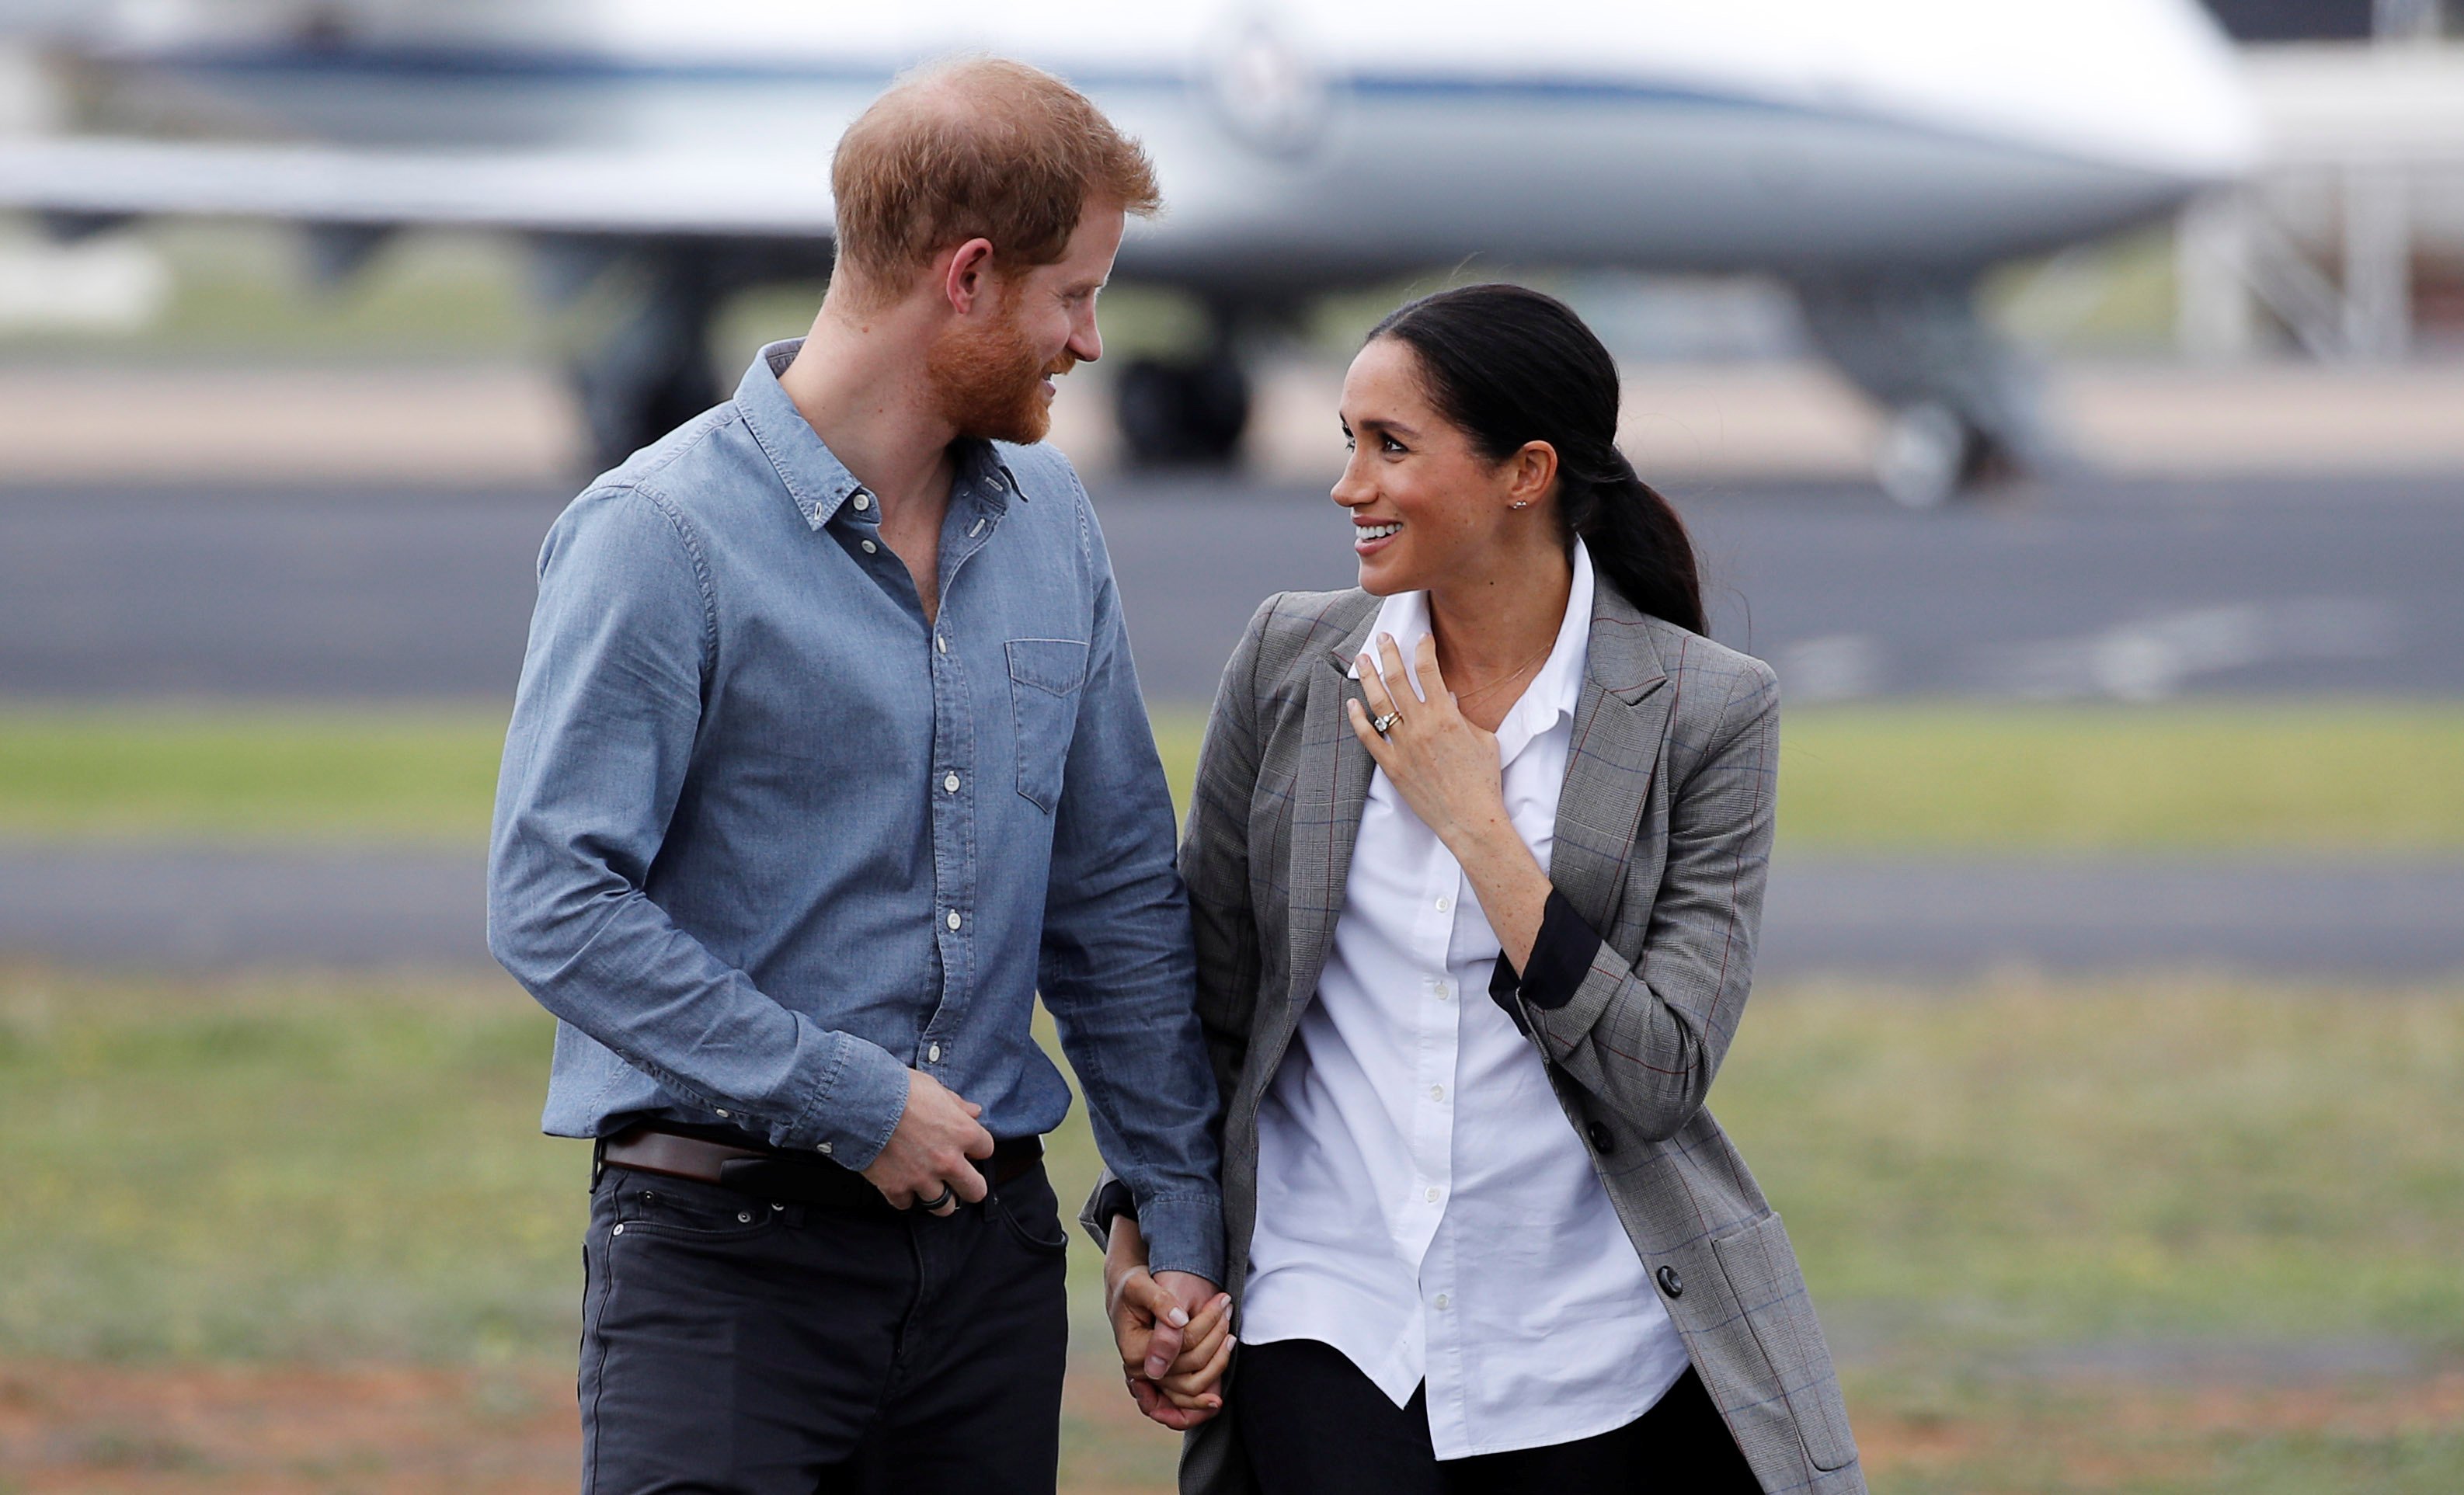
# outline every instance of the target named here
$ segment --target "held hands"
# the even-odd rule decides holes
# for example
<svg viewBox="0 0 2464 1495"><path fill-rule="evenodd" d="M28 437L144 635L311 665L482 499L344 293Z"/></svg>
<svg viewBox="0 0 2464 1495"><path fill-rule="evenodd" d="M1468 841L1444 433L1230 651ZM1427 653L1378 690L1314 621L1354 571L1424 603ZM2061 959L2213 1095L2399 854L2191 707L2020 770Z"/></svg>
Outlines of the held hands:
<svg viewBox="0 0 2464 1495"><path fill-rule="evenodd" d="M1356 736L1414 811L1461 860L1466 860L1467 841L1510 826L1504 801L1497 737L1463 715L1441 675L1434 636L1423 635L1416 647L1413 671L1427 693L1425 701L1415 698L1396 640L1381 632L1375 655L1364 653L1358 662L1365 702L1348 699L1345 707ZM1373 718L1397 714L1383 736L1374 728Z"/></svg>
<svg viewBox="0 0 2464 1495"><path fill-rule="evenodd" d="M951 1199L931 1212L944 1216L954 1213L959 1202L979 1202L986 1197L989 1183L971 1160L991 1157L995 1139L978 1121L981 1107L964 1100L929 1074L910 1069L907 1106L888 1144L863 1174L896 1208L905 1209L950 1190Z"/></svg>
<svg viewBox="0 0 2464 1495"><path fill-rule="evenodd" d="M1129 1389L1141 1413L1164 1427L1182 1432L1213 1418L1223 1404L1219 1385L1236 1341L1229 1330L1230 1299L1203 1278L1181 1272L1150 1273L1135 1221L1125 1216L1114 1220L1105 1270L1107 1306Z"/></svg>

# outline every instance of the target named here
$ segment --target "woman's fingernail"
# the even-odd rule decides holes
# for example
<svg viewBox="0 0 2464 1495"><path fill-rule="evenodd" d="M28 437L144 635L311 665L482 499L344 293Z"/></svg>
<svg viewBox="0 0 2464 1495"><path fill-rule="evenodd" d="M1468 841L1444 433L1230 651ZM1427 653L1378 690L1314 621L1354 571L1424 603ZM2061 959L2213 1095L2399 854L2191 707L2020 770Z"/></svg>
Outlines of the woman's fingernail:
<svg viewBox="0 0 2464 1495"><path fill-rule="evenodd" d="M1170 1310L1166 1317L1166 1321L1173 1327L1179 1328L1185 1327L1189 1321L1189 1316L1185 1310L1177 1307Z"/></svg>

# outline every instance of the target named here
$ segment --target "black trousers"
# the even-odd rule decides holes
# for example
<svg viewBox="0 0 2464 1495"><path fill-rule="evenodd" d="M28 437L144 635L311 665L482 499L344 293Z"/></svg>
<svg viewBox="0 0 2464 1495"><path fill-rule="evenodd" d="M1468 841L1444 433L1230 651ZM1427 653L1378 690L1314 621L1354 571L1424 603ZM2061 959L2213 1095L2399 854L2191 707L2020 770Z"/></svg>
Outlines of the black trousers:
<svg viewBox="0 0 2464 1495"><path fill-rule="evenodd" d="M1243 1346L1237 1382L1226 1391L1243 1445L1265 1495L1324 1495L1373 1490L1389 1495L1639 1495L1663 1491L1693 1495L1760 1495L1760 1486L1692 1369L1642 1417L1622 1428L1568 1443L1440 1462L1435 1458L1426 1415L1424 1387L1400 1410L1339 1351L1315 1340L1292 1340Z"/></svg>
<svg viewBox="0 0 2464 1495"><path fill-rule="evenodd" d="M586 1279L578 1394L583 1432L583 1495L1052 1495L1057 1478L1059 1411L1067 1343L1063 1226L1046 1175L1038 1166L951 1216L778 1204L718 1186L610 1167L597 1180L583 1253Z"/></svg>

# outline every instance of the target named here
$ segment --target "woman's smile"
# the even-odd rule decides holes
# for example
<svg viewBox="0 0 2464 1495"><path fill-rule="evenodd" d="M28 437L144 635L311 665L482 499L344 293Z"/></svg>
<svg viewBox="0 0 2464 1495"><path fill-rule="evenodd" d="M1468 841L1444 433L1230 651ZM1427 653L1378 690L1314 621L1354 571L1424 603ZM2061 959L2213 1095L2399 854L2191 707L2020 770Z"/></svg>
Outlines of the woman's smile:
<svg viewBox="0 0 2464 1495"><path fill-rule="evenodd" d="M1401 521L1392 520L1369 521L1355 519L1354 550L1356 554L1366 556L1383 548L1403 527Z"/></svg>

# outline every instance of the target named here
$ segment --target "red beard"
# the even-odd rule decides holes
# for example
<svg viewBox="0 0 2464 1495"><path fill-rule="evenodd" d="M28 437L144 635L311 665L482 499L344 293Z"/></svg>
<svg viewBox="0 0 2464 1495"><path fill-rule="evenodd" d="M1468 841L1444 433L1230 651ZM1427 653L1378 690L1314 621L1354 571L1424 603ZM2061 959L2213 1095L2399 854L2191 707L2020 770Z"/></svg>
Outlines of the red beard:
<svg viewBox="0 0 2464 1495"><path fill-rule="evenodd" d="M1066 353L1052 364L1040 358L1014 312L1008 311L979 327L958 327L946 334L928 354L927 373L945 417L962 437L1030 444L1043 440L1050 426L1049 407L1040 385L1044 376L1067 373L1076 361Z"/></svg>

